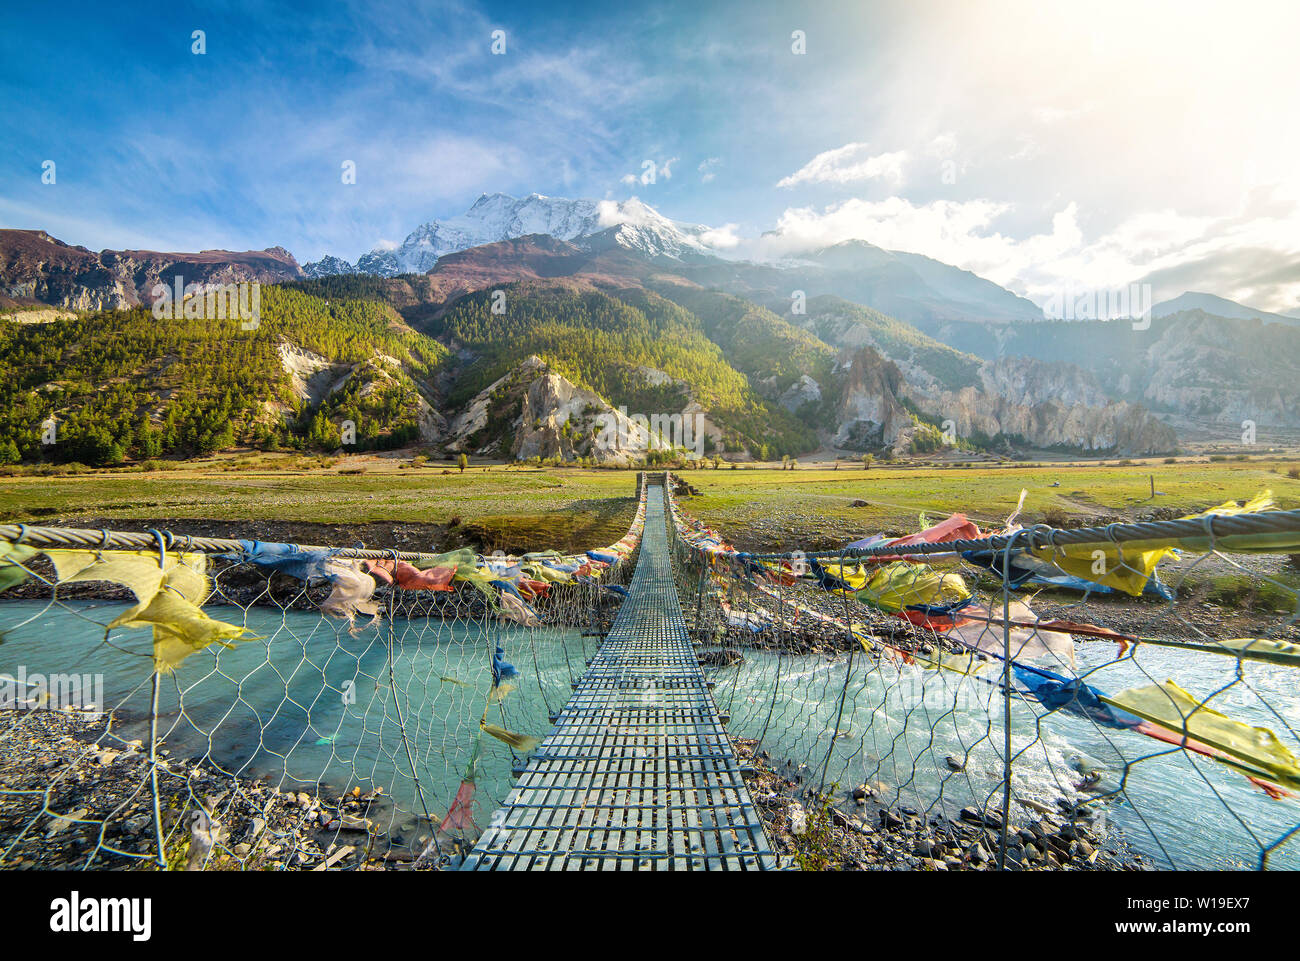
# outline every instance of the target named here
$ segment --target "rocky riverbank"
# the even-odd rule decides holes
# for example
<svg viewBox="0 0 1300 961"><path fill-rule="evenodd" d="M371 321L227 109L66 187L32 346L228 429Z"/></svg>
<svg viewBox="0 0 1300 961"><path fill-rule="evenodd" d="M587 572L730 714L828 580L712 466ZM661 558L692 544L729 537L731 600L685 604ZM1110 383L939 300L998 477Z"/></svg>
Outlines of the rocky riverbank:
<svg viewBox="0 0 1300 961"><path fill-rule="evenodd" d="M1001 845L1001 821L998 814L965 807L954 819L882 802L884 792L869 785L858 786L848 794L848 802L819 794L806 769L790 771L790 765L775 766L766 751L755 752L757 741L733 738L738 756L753 769L744 777L769 838L783 865L808 870L998 870ZM1034 819L1008 832L1005 862L1006 870L1152 870L1150 861L1128 849L1122 840L1093 830L1097 812L1086 804L1059 811L1033 810Z"/></svg>
<svg viewBox="0 0 1300 961"><path fill-rule="evenodd" d="M118 869L155 871L157 847L147 750L137 741L124 744L108 733L108 715L50 711L0 712L0 870ZM336 790L320 785L311 790L273 787L258 779L230 775L206 765L171 756L163 749L158 766L159 801L168 869L186 870L378 870L408 868L429 836L405 838L397 831L392 805L382 788Z"/></svg>

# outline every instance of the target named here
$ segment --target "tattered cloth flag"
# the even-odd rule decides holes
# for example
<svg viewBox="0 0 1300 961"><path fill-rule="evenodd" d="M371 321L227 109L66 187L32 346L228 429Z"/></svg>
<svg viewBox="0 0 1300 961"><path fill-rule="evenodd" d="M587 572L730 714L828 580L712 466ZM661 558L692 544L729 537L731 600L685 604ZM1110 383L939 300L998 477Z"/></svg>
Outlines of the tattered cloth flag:
<svg viewBox="0 0 1300 961"><path fill-rule="evenodd" d="M1100 691L1077 678L1069 678L1035 667L1013 663L1011 667L1018 681L1026 687L1028 692L1050 711L1059 710L1089 719L1101 726L1114 729L1136 729L1141 727L1141 718L1115 705Z"/></svg>
<svg viewBox="0 0 1300 961"><path fill-rule="evenodd" d="M497 588L500 592L498 599L502 617L516 622L528 627L541 627L541 619L536 613L523 599L515 587L507 581L499 579L495 579L489 582L491 587Z"/></svg>
<svg viewBox="0 0 1300 961"><path fill-rule="evenodd" d="M921 626L944 630L963 622L954 614L972 601L971 595L962 577L955 573L941 573L927 566L901 561L896 561L879 569L855 595L857 599L879 610L901 617Z"/></svg>
<svg viewBox="0 0 1300 961"><path fill-rule="evenodd" d="M890 548L921 544L933 544L961 540L974 540L984 536L976 524L968 520L964 514L956 513L946 519L916 533L891 540L882 545ZM931 561L940 556L935 554L909 556L903 551L898 555L872 555L872 562L883 562L897 560L901 557L908 560Z"/></svg>
<svg viewBox="0 0 1300 961"><path fill-rule="evenodd" d="M481 722L480 726L483 731L507 744L519 754L526 755L535 750L542 742L542 738L515 733L497 725Z"/></svg>
<svg viewBox="0 0 1300 961"><path fill-rule="evenodd" d="M1047 658L1057 664L1074 667L1074 643L1069 633L1047 630L1041 625L1033 623L1035 615L1026 603L1016 600L1009 602L1010 623L1002 621L995 625L993 616L988 608L973 605L962 608L961 617L969 622L951 629L947 636L973 649L1002 656L1006 654L1009 641L1010 657L1014 660Z"/></svg>
<svg viewBox="0 0 1300 961"><path fill-rule="evenodd" d="M1123 691L1113 697L1103 697L1107 703L1167 729L1177 735L1185 747L1207 755L1244 773L1257 784L1263 781L1293 789L1300 788L1300 761L1270 729L1238 722L1207 706L1170 679L1162 685L1155 684Z"/></svg>
<svg viewBox="0 0 1300 961"><path fill-rule="evenodd" d="M159 554L147 551L89 551L52 549L44 552L54 565L59 583L103 581L123 585L136 597L137 603L110 623L106 629L152 627L154 640L153 659L155 671L170 672L191 654L215 642L230 648L228 641L258 639L242 626L216 621L199 609L211 592L206 573L206 555L195 553L166 555L165 566L160 566Z"/></svg>
<svg viewBox="0 0 1300 961"><path fill-rule="evenodd" d="M0 541L0 593L25 581L29 573L25 567L26 562L39 553L39 549L26 545L20 545L5 541Z"/></svg>
<svg viewBox="0 0 1300 961"><path fill-rule="evenodd" d="M333 556L334 551L326 549L308 551L295 544L240 540L241 554L227 555L231 559L248 562L263 567L267 567L306 583L326 576L325 563Z"/></svg>
<svg viewBox="0 0 1300 961"><path fill-rule="evenodd" d="M492 675L492 685L489 693L488 704L499 703L516 687L512 684L504 683L505 679L519 676L519 671L511 664L505 661L503 648L498 644L494 652L491 665Z"/></svg>
<svg viewBox="0 0 1300 961"><path fill-rule="evenodd" d="M1143 594L1159 562L1174 553L1170 546L1149 550L1137 550L1109 544L1084 544L1032 549L1029 553L1039 560L1049 563L1069 575L1135 596Z"/></svg>
<svg viewBox="0 0 1300 961"><path fill-rule="evenodd" d="M473 802L476 786L477 765L480 753L481 735L475 738L474 746L467 765L463 779L447 814L437 827L439 831L446 834L458 833L462 836L476 835L480 832L473 819Z"/></svg>
<svg viewBox="0 0 1300 961"><path fill-rule="evenodd" d="M333 585L333 591L320 606L322 611L345 619L353 626L357 612L373 616L378 616L378 606L371 600L376 586L373 578L361 570L360 562L335 557L336 551L325 549L308 551L295 544L240 540L241 554L228 556L282 573L308 584L314 580L324 579Z"/></svg>
<svg viewBox="0 0 1300 961"><path fill-rule="evenodd" d="M1207 535L1147 538L1130 541L1121 546L1107 541L1031 549L1028 553L1030 557L1051 565L1072 577L1137 596L1149 590L1156 581L1157 564L1177 550L1206 551L1217 547L1223 550L1284 552L1285 548L1300 546L1300 537L1293 532L1278 532L1212 538ZM1197 514L1187 516L1182 520L1205 519L1209 525L1214 517L1259 513L1275 507L1271 491L1264 490L1241 506L1231 501ZM1032 565L1021 561L1021 572L1032 571ZM986 564L983 559L970 558Z"/></svg>
<svg viewBox="0 0 1300 961"><path fill-rule="evenodd" d="M455 564L422 569L399 559L365 560L364 565L367 571L387 584L395 583L401 590L421 590L452 591L451 582L457 570Z"/></svg>
<svg viewBox="0 0 1300 961"><path fill-rule="evenodd" d="M499 686L503 679L519 676L519 671L515 666L504 659L504 650L502 646L496 645L492 660L491 670L494 687Z"/></svg>
<svg viewBox="0 0 1300 961"><path fill-rule="evenodd" d="M357 612L378 618L378 606L372 599L376 586L374 578L362 571L359 561L332 558L325 565L326 571L325 576L333 586L331 593L320 605L321 611L343 618L353 625Z"/></svg>

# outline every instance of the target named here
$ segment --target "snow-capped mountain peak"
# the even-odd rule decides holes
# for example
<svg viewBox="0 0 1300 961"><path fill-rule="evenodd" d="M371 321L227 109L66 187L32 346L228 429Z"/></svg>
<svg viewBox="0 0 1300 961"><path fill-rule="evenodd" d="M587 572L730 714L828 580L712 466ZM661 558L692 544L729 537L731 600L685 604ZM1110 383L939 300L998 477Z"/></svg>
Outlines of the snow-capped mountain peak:
<svg viewBox="0 0 1300 961"><path fill-rule="evenodd" d="M582 245L598 236L601 243L614 243L650 256L678 258L687 253L709 253L709 246L701 239L709 230L706 226L673 222L635 197L625 201L554 198L535 193L519 199L503 193L481 194L466 213L444 220L433 220L414 229L397 247L377 247L359 259L355 268L331 256L304 267L311 275L356 271L384 276L427 272L445 254L533 234L543 234Z"/></svg>

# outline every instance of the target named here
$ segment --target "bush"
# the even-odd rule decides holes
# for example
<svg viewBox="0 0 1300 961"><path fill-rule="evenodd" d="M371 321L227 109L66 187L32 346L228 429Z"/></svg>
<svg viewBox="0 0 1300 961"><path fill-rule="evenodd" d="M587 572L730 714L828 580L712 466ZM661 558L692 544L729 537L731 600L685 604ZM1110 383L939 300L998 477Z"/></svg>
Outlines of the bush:
<svg viewBox="0 0 1300 961"><path fill-rule="evenodd" d="M1067 527L1071 520L1070 516L1064 509L1057 507L1050 507L1044 512L1043 519L1043 523L1056 528L1060 528Z"/></svg>

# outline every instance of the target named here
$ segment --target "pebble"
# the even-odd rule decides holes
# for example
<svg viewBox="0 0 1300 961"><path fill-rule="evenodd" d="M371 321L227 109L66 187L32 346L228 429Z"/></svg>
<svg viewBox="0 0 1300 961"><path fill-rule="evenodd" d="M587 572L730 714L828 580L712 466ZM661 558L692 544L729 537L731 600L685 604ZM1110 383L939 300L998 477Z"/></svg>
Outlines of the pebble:
<svg viewBox="0 0 1300 961"><path fill-rule="evenodd" d="M796 801L787 810L787 815L789 819L791 833L796 836L800 836L806 833L808 825L806 812L801 804Z"/></svg>
<svg viewBox="0 0 1300 961"><path fill-rule="evenodd" d="M90 865L97 869L119 869L146 862L124 859L121 851L152 860L156 845L152 801L140 783L148 772L148 757L138 740L123 751L102 745L92 749L94 733L102 736L107 714L93 719L69 712L40 712L15 736L12 731L0 731L0 785L11 790L50 789L46 810L56 813L42 816L38 808L11 821L0 817L0 850L7 850L8 859L1 867L49 870ZM326 858L317 834L322 819L315 814L322 804L335 804L335 797L322 787L318 798L304 792L280 792L256 779L237 777L205 768L202 762L176 755L173 766L188 773L185 782L160 779L160 802L169 858L184 851L176 841L192 834L188 866L227 870L241 866L311 868L324 865ZM327 815L334 827L374 832L374 822L359 813L383 792L377 788L368 798L351 802L359 812L343 820ZM209 812L210 828L199 831L197 819L180 831L178 818L192 818L198 808ZM389 851L402 846L402 834L377 832ZM383 869L404 866L403 862L389 864L360 862L346 867ZM312 812L309 818L302 817L301 800ZM10 832L16 825L24 830L15 838Z"/></svg>

